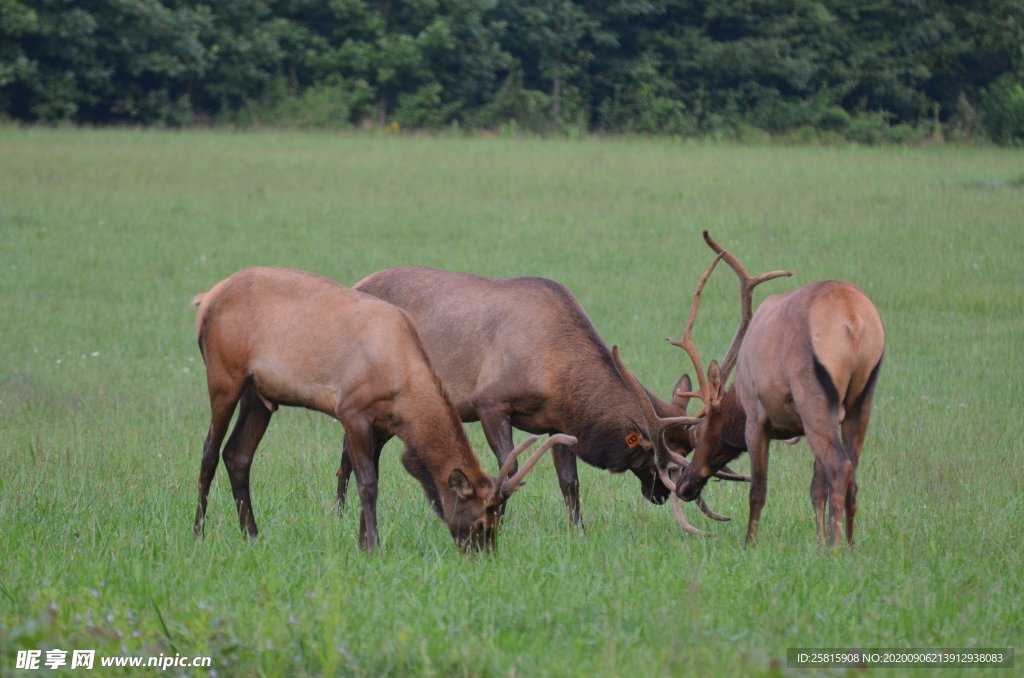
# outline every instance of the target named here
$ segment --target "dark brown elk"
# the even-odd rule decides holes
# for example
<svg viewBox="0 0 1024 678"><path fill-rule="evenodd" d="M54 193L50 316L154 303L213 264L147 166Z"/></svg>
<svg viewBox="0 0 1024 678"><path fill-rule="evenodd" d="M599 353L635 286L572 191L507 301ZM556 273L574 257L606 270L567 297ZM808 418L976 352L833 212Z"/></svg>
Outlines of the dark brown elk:
<svg viewBox="0 0 1024 678"><path fill-rule="evenodd" d="M507 460L512 449L512 428L539 434L561 432L576 437L576 445L555 445L553 457L560 488L572 522L581 525L576 457L591 465L617 473L630 471L639 478L643 495L653 503L662 503L670 496L658 469L668 464L667 456L659 465L641 422L641 414L631 392L617 372L609 351L579 303L564 286L545 278L525 277L501 280L413 266L380 271L359 282L355 288L403 308L412 318L432 364L463 422L480 420L486 439L501 464ZM671 402L662 401L645 389L645 395L661 416L684 416L691 383L685 375L678 383ZM338 483L338 505L343 506L351 464L343 454ZM685 451L692 448L690 431L678 427L669 433L672 445ZM744 479L725 471L719 473L722 478ZM682 520L683 530L695 530Z"/></svg>
<svg viewBox="0 0 1024 678"><path fill-rule="evenodd" d="M216 470L221 445L234 409L238 408L237 422L223 452L241 527L249 538L258 536L249 490L250 469L256 449L278 405L300 406L334 416L344 426L349 458L355 470L362 507L359 546L372 550L378 542L376 510L379 477L375 441L395 435L407 445L402 462L419 481L461 548L494 550L500 508L546 448L556 443L572 443L571 437L552 438L510 479L508 463L496 478L483 472L450 402L446 399L409 318L399 308L311 273L275 268L249 268L232 275L192 301L199 306L195 327L206 368L212 417L203 452L199 482L199 502L194 525L195 534L202 535L210 486ZM522 445L508 457L513 460L527 445Z"/></svg>
<svg viewBox="0 0 1024 678"><path fill-rule="evenodd" d="M717 262L723 258L739 277L741 288L741 323L721 366L712 360L700 387L706 411L695 431L696 445L692 461L678 479L676 492L684 501L696 500L714 471L748 450L751 458L750 509L746 541L755 542L767 490L768 447L771 440L805 436L816 459L810 493L820 539L834 546L839 542L844 515L847 543L853 545L857 492L856 472L870 417L872 401L884 353L885 330L877 309L861 290L849 283L834 281L818 282L781 295L767 297L754 314L752 310L752 290L756 285L780 273L751 277L739 261L704 232L706 242L718 255L698 287L683 339L675 343L686 350L699 374L704 374L691 334L702 287ZM722 392L734 367L737 375L731 387ZM827 499L829 507L827 525L823 514Z"/></svg>

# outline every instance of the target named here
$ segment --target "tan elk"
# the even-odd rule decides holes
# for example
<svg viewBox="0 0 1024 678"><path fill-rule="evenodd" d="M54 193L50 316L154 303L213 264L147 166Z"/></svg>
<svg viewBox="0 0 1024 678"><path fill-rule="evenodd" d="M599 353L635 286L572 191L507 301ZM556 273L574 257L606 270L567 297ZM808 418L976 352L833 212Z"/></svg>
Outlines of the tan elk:
<svg viewBox="0 0 1024 678"><path fill-rule="evenodd" d="M519 485L524 476L549 446L576 442L568 437L553 437L537 450L519 473L506 480L513 460L533 439L517 448L496 478L483 472L453 408L446 398L407 315L394 306L311 273L277 268L249 268L232 275L192 301L199 306L195 327L206 368L212 418L204 446L199 481L199 502L194 525L195 534L202 535L210 486L216 470L221 445L234 409L238 408L237 422L223 452L242 531L252 539L258 535L249 488L250 469L256 449L278 405L300 406L336 417L344 428L362 505L359 546L372 550L377 544L378 440L397 435L407 446L401 462L417 478L462 550L495 548L500 506Z"/></svg>
<svg viewBox="0 0 1024 678"><path fill-rule="evenodd" d="M669 466L669 458L657 461L632 393L616 371L609 350L578 301L562 284L541 277L499 279L419 267L402 267L376 272L358 283L355 288L403 308L412 319L431 362L462 421L480 421L487 440L501 464L511 452L513 427L536 434L561 432L576 437L576 445L555 445L552 454L559 483L572 523L581 525L577 459L614 473L631 472L640 480L643 496L660 505L671 495L664 481L672 482L659 469ZM645 396L661 416L685 416L690 381L681 378L670 401L663 401L644 389ZM691 432L678 427L669 433L671 445L686 452L692 449ZM338 483L338 505L343 506L351 465L343 454ZM723 479L749 480L726 469L717 474ZM678 511L675 516L684 530L695 532ZM700 507L712 518L728 519L712 512L701 502Z"/></svg>
<svg viewBox="0 0 1024 678"><path fill-rule="evenodd" d="M704 410L695 431L696 445L692 460L677 479L676 494L687 502L698 499L709 476L747 450L751 459L750 509L746 541L755 542L767 489L768 446L771 440L805 436L816 458L810 492L820 539L836 546L845 514L846 542L853 545L857 490L856 472L871 412L872 400L884 353L884 328L877 309L861 290L847 282L821 281L781 295L767 297L754 314L752 310L752 289L762 282L789 273L776 271L753 278L733 255L720 246L704 231L704 238L717 255L697 288L683 338L672 342L686 351L698 373ZM741 322L722 364L712 361L705 376L691 335L703 286L720 259L725 259L741 281ZM731 387L722 392L734 367L737 375ZM648 416L656 427L656 416L647 402ZM827 526L823 515L826 499L829 505ZM645 394L633 387L638 399Z"/></svg>

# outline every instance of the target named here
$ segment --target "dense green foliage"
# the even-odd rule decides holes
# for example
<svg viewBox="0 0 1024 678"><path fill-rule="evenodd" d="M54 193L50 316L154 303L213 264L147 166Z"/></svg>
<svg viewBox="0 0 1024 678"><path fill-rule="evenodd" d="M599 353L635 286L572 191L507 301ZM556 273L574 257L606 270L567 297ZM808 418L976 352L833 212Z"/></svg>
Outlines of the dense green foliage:
<svg viewBox="0 0 1024 678"><path fill-rule="evenodd" d="M19 120L179 125L204 120L291 126L342 127L364 124L409 128L476 128L718 135L758 130L774 134L809 129L862 141L943 135L985 136L1001 143L1024 142L1024 6L1017 0L970 3L951 1L774 0L767 2L648 0L577 2L570 0L379 0L228 0L212 3L205 0L0 0L0 114Z"/></svg>
<svg viewBox="0 0 1024 678"><path fill-rule="evenodd" d="M210 654L218 676L283 675L598 676L781 675L788 647L1016 647L1018 668L1024 650L1021 421L1024 416L1024 268L1024 154L990 147L784 147L625 139L553 140L328 134L15 129L0 127L0 676L11 674L16 649L95 648L103 655ZM748 497L743 486L711 483L706 498L734 521L712 524L688 506L691 521L717 534L708 540L681 536L668 507L646 503L635 479L579 465L585 534L569 527L552 464L544 460L511 502L494 557L463 557L399 460L401 444L391 442L381 458L380 551L371 557L357 549L358 510L338 517L330 510L343 431L325 415L281 407L255 457L251 489L262 536L251 545L241 539L223 466L214 480L205 540L192 538L201 447L210 416L190 297L252 263L301 267L349 284L385 266L420 264L501 276L536 274L561 280L576 294L606 341L615 342L645 385L666 397L689 360L663 338L680 333L694 285L710 259L699 230L706 227L754 272L789 267L796 275L759 288L757 298L824 278L848 279L866 289L887 322L887 351L861 465L856 550L819 553L808 492L813 458L805 444L772 446L768 496L757 549L743 549ZM705 359L722 356L737 324L737 286L728 270L716 273L704 293L695 339ZM466 429L485 468L497 470L478 424Z"/></svg>

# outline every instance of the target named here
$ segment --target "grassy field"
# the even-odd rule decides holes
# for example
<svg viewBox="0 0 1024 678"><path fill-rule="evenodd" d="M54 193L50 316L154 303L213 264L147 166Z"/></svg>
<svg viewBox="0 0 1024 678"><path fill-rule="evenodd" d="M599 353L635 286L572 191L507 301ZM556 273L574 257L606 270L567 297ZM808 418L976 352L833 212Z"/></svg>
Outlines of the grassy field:
<svg viewBox="0 0 1024 678"><path fill-rule="evenodd" d="M1024 647L1022 402L1024 398L1024 152L978 148L744 147L652 140L542 140L0 129L0 675L14 671L16 649L94 649L108 655L211 655L216 674L602 675L765 674L784 672L788 647ZM330 511L343 430L326 416L291 409L277 414L253 464L253 498L262 537L251 545L240 538L225 472L213 481L205 541L192 537L199 458L209 419L204 372L194 335L191 296L248 264L272 264L316 271L349 285L383 267L420 264L497 276L532 274L559 279L575 292L607 343L617 343L644 384L666 397L687 360L663 338L680 333L692 288L709 259L699 230L707 228L752 270L790 268L796 276L764 286L778 292L829 277L855 281L875 300L888 327L887 354L860 471L858 546L853 552L819 553L808 496L812 459L808 446L773 446L769 493L757 549L745 550L746 487L712 483L705 496L734 522L710 524L690 506L690 520L717 533L710 540L681 536L668 508L647 504L633 478L580 467L585 535L569 527L551 464L543 463L512 502L494 557L463 557L400 464L397 440L383 453L379 510L382 547L373 557L357 550L358 511L338 517ZM736 323L735 283L726 268L709 284L696 337L707 360L724 352ZM466 426L485 468L497 469L477 424Z"/></svg>

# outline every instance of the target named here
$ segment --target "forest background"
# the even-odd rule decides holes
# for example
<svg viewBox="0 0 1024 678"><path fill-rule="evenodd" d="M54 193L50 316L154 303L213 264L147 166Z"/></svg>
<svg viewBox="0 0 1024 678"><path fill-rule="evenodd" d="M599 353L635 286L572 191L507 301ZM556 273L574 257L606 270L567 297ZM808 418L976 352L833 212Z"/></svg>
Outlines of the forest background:
<svg viewBox="0 0 1024 678"><path fill-rule="evenodd" d="M1002 144L1024 144L1024 2L1004 0L971 3L948 0L769 0L675 0L591 2L560 0L410 0L406 1L310 0L0 0L0 121L105 125L367 128L557 134L628 133L735 139L850 140L864 143L939 140L987 140Z"/></svg>

